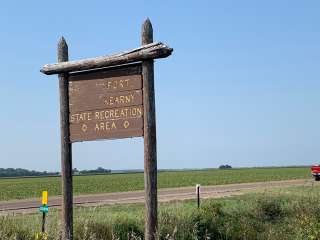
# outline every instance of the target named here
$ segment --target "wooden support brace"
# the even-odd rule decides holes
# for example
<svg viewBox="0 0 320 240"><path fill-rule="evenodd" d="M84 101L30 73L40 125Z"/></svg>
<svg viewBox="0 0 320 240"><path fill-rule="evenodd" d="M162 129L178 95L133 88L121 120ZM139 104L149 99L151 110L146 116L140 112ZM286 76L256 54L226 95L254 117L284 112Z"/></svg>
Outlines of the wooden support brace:
<svg viewBox="0 0 320 240"><path fill-rule="evenodd" d="M47 64L42 67L41 72L48 75L53 74L65 73L92 69L108 67L112 66L125 64L147 60L159 58L163 58L168 57L172 52L174 50L163 43L159 42L144 45L141 47L128 51L117 54L114 54L109 56L105 56L74 61L61 62L53 64Z"/></svg>

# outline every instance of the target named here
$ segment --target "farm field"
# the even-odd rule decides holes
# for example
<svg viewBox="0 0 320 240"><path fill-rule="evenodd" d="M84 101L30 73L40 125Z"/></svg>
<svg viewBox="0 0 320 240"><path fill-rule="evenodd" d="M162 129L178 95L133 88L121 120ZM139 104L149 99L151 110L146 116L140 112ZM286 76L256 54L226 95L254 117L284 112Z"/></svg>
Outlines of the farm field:
<svg viewBox="0 0 320 240"><path fill-rule="evenodd" d="M289 187L256 192L240 196L221 199L213 199L203 200L199 211L195 201L180 201L160 204L159 213L159 224L158 239L222 239L226 240L241 239L253 240L258 239L269 240L273 239L292 240L320 239L319 211L320 201L320 185L316 184L312 186ZM128 205L117 205L94 207L76 207L74 214L75 220L74 235L75 239L89 240L118 239L143 239L144 204L130 204ZM32 240L41 227L41 213L5 216L0 217L0 239L11 239ZM59 239L59 214L58 210L49 211L47 228L49 240Z"/></svg>
<svg viewBox="0 0 320 240"><path fill-rule="evenodd" d="M215 185L235 183L253 182L310 178L310 172L308 167L288 167L286 168L253 168L225 170L220 170L216 169L210 170L188 171L166 172L160 172L158 175L158 188L164 188L194 186L195 184L208 185ZM140 190L144 189L143 180L143 173L130 173L126 174L97 175L89 176L74 176L74 195L102 193L118 192ZM42 190L49 190L49 196L60 195L61 191L60 181L60 177L41 177L39 178L26 178L0 179L0 201L3 201L16 199L37 198L40 196Z"/></svg>

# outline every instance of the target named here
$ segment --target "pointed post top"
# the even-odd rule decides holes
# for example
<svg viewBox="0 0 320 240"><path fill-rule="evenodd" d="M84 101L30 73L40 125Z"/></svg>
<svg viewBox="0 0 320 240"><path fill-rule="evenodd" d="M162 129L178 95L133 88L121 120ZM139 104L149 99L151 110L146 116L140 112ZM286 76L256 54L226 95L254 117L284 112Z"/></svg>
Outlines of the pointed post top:
<svg viewBox="0 0 320 240"><path fill-rule="evenodd" d="M153 42L153 28L151 22L149 18L147 18L144 22L142 26L142 45L145 45Z"/></svg>
<svg viewBox="0 0 320 240"><path fill-rule="evenodd" d="M152 28L152 24L150 19L148 18L150 17L147 17L144 22L144 25L147 25Z"/></svg>
<svg viewBox="0 0 320 240"><path fill-rule="evenodd" d="M59 44L66 44L66 40L65 40L64 36L61 36L59 40Z"/></svg>
<svg viewBox="0 0 320 240"><path fill-rule="evenodd" d="M64 37L63 36L59 39L58 48L58 62L64 62L68 61L68 46Z"/></svg>

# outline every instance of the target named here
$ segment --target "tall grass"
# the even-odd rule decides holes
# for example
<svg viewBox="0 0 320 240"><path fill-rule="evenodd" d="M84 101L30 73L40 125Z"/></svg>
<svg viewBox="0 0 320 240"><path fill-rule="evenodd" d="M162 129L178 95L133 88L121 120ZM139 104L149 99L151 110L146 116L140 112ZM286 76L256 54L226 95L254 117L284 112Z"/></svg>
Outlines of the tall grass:
<svg viewBox="0 0 320 240"><path fill-rule="evenodd" d="M248 194L243 196L221 199L204 200L198 210L194 201L165 203L160 205L157 239L175 239L192 240L196 239L235 240L260 240L264 239L271 240L315 240L320 239L320 187L294 187L279 191L270 191L263 193ZM140 204L133 204L129 205L121 205L75 208L74 240L131 239L143 239L144 207ZM35 239L35 235L41 224L41 214L16 215L0 217L0 240L26 240ZM47 228L48 240L60 240L58 211L54 211L49 214Z"/></svg>

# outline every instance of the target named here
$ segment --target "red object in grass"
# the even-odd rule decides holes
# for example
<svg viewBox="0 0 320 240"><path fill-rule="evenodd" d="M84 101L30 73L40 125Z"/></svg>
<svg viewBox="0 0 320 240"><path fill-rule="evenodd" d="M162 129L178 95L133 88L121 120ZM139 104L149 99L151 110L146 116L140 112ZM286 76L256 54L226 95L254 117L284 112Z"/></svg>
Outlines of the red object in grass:
<svg viewBox="0 0 320 240"><path fill-rule="evenodd" d="M316 181L320 181L320 165L313 165L311 168L311 173L315 178Z"/></svg>

